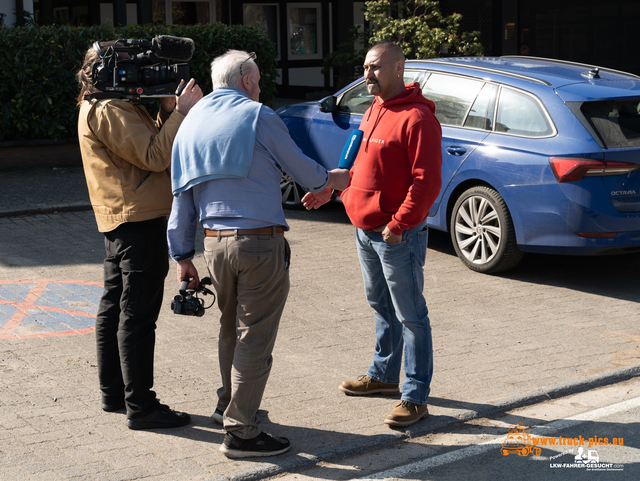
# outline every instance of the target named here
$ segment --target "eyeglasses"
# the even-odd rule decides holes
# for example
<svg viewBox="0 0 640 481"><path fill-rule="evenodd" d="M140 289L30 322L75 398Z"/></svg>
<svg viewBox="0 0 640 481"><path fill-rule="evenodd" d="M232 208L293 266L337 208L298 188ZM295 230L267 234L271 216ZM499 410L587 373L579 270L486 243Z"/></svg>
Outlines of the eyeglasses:
<svg viewBox="0 0 640 481"><path fill-rule="evenodd" d="M253 53L250 53L249 57L240 64L240 73L241 77L243 77L242 68L243 64L252 59L257 59L257 56L255 52L251 52Z"/></svg>

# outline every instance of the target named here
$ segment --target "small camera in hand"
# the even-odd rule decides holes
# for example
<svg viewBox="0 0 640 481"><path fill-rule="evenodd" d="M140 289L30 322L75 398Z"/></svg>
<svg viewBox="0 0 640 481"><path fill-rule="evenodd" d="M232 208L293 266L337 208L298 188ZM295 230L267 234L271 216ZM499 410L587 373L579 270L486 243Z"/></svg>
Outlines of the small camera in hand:
<svg viewBox="0 0 640 481"><path fill-rule="evenodd" d="M196 289L187 290L188 280L183 281L179 290L180 294L175 296L171 303L171 309L176 314L202 317L207 309L211 307L215 301L215 294L205 286L211 285L211 279L207 277L202 279ZM209 306L204 307L204 300L197 295L200 294L213 296L213 300Z"/></svg>

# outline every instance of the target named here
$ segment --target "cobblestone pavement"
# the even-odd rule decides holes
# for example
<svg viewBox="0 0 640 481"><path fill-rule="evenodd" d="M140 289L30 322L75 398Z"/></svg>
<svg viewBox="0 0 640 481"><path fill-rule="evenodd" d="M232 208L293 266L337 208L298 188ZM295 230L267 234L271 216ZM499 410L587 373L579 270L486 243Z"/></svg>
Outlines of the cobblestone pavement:
<svg viewBox="0 0 640 481"><path fill-rule="evenodd" d="M166 283L165 302L157 328L155 389L163 403L192 414L192 424L174 430L132 431L124 425L124 415L101 412L93 334L22 336L0 324L0 480L5 481L34 479L159 480L258 479L313 462L364 449L408 435L381 424L398 399L383 397L359 398L343 396L336 388L342 380L366 373L375 341L372 314L365 300L352 227L339 203L314 212L287 211L291 232L286 235L292 247L291 290L276 345L273 368L260 413L266 431L292 439L292 452L264 460L230 461L218 451L224 432L212 420L220 379L217 362L217 311L215 307L202 318L172 315L168 306L178 287L173 266ZM422 421L408 432L421 433L460 415L461 410L481 411L503 400L562 383L569 384L638 364L640 352L639 255L592 258L528 256L517 269L501 277L471 273L454 255L446 235L431 231L425 274L425 291L432 324L435 366L429 419ZM31 280L101 284L103 243L91 211L61 212L0 218L0 287ZM77 175L49 171L49 191L39 190L37 177L2 176L0 191L6 194L6 182L24 183L23 205L37 205L58 194L82 196ZM66 300L76 310L90 302L83 298ZM195 264L205 271L201 250Z"/></svg>
<svg viewBox="0 0 640 481"><path fill-rule="evenodd" d="M0 208L0 217L19 214L36 214L42 212L54 212L68 210L90 209L90 203L84 173L81 165L59 167L42 167L25 170L13 170L1 173Z"/></svg>

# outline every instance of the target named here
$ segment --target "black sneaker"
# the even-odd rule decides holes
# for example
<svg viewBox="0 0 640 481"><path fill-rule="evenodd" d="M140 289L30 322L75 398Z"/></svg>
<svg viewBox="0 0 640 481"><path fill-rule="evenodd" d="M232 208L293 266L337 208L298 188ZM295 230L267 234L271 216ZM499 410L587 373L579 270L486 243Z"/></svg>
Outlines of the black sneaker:
<svg viewBox="0 0 640 481"><path fill-rule="evenodd" d="M253 438L245 440L238 437L230 433L226 433L223 443L220 448L221 452L230 458L259 457L264 457L278 455L287 451L290 447L290 443L288 439L275 437L267 433L263 432Z"/></svg>
<svg viewBox="0 0 640 481"><path fill-rule="evenodd" d="M220 409L216 409L214 413L212 415L213 420L219 424L223 424L223 421L224 411Z"/></svg>
<svg viewBox="0 0 640 481"><path fill-rule="evenodd" d="M190 418L189 414L172 410L166 405L160 404L157 409L153 410L150 414L140 418L127 418L126 423L129 428L133 430L137 430L157 428L169 428L180 427L186 425L190 422Z"/></svg>
<svg viewBox="0 0 640 481"><path fill-rule="evenodd" d="M102 410L109 413L124 411L125 407L125 403L123 402L119 402L113 403L103 402L101 405Z"/></svg>

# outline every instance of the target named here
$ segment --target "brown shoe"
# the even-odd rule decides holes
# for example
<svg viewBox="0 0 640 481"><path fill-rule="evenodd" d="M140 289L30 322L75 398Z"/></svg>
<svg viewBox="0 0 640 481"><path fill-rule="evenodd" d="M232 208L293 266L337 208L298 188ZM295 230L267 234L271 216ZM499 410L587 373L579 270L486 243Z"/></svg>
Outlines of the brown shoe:
<svg viewBox="0 0 640 481"><path fill-rule="evenodd" d="M339 387L339 389L348 395L354 395L361 396L379 393L385 395L396 395L399 393L398 384L388 384L374 380L365 375L366 376L359 376L356 381L343 381Z"/></svg>
<svg viewBox="0 0 640 481"><path fill-rule="evenodd" d="M427 405L421 405L402 400L385 419L384 423L393 426L403 427L411 425L419 421L420 419L428 417L429 413L428 412Z"/></svg>

